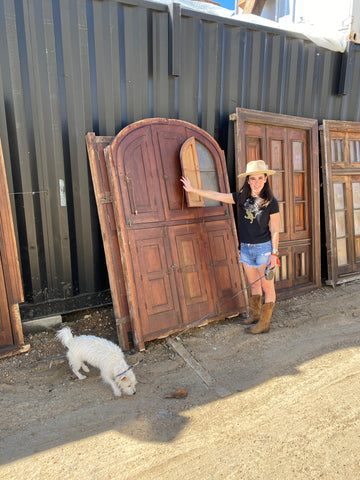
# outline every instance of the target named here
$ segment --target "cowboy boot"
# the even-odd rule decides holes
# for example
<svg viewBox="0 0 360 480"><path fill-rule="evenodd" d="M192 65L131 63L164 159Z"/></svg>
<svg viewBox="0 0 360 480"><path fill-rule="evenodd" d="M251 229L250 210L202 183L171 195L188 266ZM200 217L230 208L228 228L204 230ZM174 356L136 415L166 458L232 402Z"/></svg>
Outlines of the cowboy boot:
<svg viewBox="0 0 360 480"><path fill-rule="evenodd" d="M263 304L261 311L260 319L258 323L257 324L247 328L245 330L246 333L254 334L258 334L268 332L270 329L270 324L272 313L274 307L274 303L273 302L271 303L267 303Z"/></svg>
<svg viewBox="0 0 360 480"><path fill-rule="evenodd" d="M260 295L252 295L250 298L250 303L249 308L250 312L248 317L239 321L239 323L243 325L247 325L258 322L260 319L261 308L261 304L262 296Z"/></svg>

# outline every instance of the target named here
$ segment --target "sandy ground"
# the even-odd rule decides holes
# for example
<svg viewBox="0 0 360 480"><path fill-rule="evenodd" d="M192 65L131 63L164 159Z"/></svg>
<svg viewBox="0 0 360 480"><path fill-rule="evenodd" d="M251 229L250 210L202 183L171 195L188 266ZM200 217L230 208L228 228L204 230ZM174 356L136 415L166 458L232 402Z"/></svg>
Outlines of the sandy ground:
<svg viewBox="0 0 360 480"><path fill-rule="evenodd" d="M219 479L292 479L360 479L360 281L355 281L335 288L323 287L309 294L276 304L271 331L267 334L252 336L246 334L236 318L188 331L177 340L216 383L208 386L193 367L171 348L165 339L148 343L146 351L125 354L129 365L142 360L134 369L139 382L136 396L116 398L100 378L97 370L92 369L86 380L80 381L71 372L64 356L64 349L54 338L54 332L37 333L26 337L32 348L28 354L0 360L0 478L4 480L58 480ZM77 334L90 332L116 341L110 309L101 309L76 318L66 317L65 322ZM186 389L187 397L178 399L163 398L178 389ZM223 390L230 392L226 397L218 394Z"/></svg>

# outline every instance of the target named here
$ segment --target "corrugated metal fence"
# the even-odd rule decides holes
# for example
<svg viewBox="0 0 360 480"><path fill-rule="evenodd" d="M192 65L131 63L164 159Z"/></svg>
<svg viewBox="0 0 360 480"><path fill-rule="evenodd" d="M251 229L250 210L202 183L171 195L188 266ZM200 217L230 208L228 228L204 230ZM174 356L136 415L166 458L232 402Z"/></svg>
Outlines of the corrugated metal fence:
<svg viewBox="0 0 360 480"><path fill-rule="evenodd" d="M0 136L3 147L20 256L26 304L32 305L79 297L108 291L108 280L85 143L85 134L92 130L98 135L114 135L125 126L139 119L150 117L178 118L198 125L214 137L226 152L230 182L234 186L234 149L233 128L228 116L240 107L318 119L360 120L359 69L359 48L352 44L345 54L322 49L301 36L255 26L186 9L177 4L166 5L142 1L48 0L0 0ZM35 306L29 315L37 315ZM60 309L68 309L65 302Z"/></svg>

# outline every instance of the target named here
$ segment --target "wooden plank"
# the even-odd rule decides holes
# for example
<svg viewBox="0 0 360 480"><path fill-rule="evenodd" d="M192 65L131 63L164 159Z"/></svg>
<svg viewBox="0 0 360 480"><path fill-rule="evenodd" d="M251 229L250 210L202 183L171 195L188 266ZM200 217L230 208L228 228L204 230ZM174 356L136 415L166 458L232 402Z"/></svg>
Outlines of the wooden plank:
<svg viewBox="0 0 360 480"><path fill-rule="evenodd" d="M111 137L95 136L94 132L89 132L86 136L86 140L90 166L98 213L102 236L112 298L115 319L118 338L120 346L125 350L129 350L130 346L129 338L129 334L132 330L125 288L125 284L123 270L121 260L112 200L104 156L104 148L114 139Z"/></svg>
<svg viewBox="0 0 360 480"><path fill-rule="evenodd" d="M231 392L224 387L205 370L191 355L180 341L176 339L169 338L166 343L180 356L181 356L188 366L190 366L201 379L207 387L212 388L215 390L219 397L223 397L231 394Z"/></svg>

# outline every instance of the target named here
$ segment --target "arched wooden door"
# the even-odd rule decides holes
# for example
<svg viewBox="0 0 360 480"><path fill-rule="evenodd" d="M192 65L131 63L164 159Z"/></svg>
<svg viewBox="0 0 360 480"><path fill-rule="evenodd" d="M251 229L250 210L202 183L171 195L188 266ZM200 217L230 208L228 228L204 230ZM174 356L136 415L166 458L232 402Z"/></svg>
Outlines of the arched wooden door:
<svg viewBox="0 0 360 480"><path fill-rule="evenodd" d="M180 149L187 139L193 136L212 157L220 191L229 191L224 154L212 137L198 127L183 121L163 119L148 119L132 124L121 131L104 151L112 193L120 248L134 339L138 348L143 349L145 341L166 336L196 322L203 323L241 312L245 309L246 301L244 295L237 295L243 284L237 258L237 240L233 215L231 206L223 204L189 208L180 181L181 174Z"/></svg>

